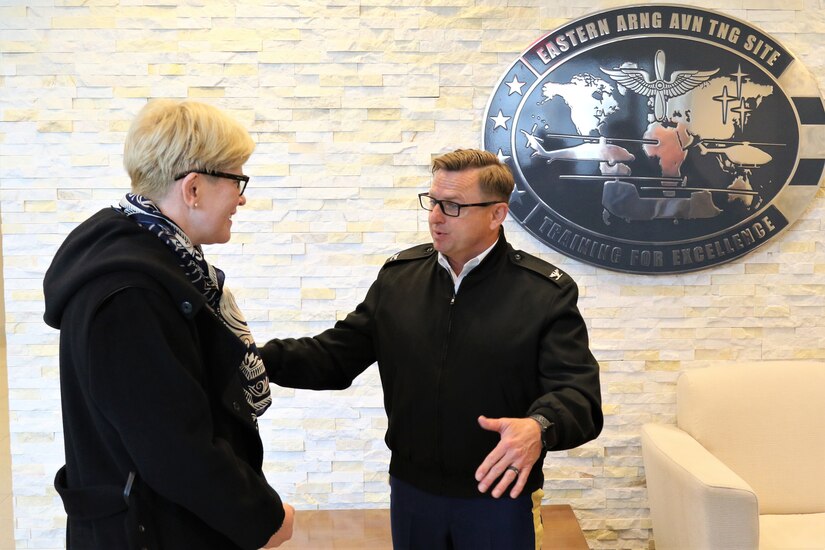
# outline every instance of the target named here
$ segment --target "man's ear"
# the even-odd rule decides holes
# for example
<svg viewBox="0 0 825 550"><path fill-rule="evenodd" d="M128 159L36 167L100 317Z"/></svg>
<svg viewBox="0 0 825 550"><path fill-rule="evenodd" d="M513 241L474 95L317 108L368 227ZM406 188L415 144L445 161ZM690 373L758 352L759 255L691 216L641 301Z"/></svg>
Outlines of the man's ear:
<svg viewBox="0 0 825 550"><path fill-rule="evenodd" d="M501 202L503 203L498 203L492 206L492 215L491 226L494 226L496 228L501 225L506 217L509 210L509 204Z"/></svg>

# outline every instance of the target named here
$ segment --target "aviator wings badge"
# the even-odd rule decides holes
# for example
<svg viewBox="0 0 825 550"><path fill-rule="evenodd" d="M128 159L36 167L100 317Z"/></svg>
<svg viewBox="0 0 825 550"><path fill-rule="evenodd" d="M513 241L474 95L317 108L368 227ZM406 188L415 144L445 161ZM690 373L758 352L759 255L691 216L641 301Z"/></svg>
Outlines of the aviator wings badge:
<svg viewBox="0 0 825 550"><path fill-rule="evenodd" d="M665 64L666 56L664 50L658 50L655 55L654 64L655 79L651 79L648 72L639 68L622 67L615 69L600 68L618 83L637 93L654 98L654 118L658 121L665 121L667 99L683 95L704 82L717 73L718 69L706 71L692 70L684 70L674 71L669 79L665 79Z"/></svg>

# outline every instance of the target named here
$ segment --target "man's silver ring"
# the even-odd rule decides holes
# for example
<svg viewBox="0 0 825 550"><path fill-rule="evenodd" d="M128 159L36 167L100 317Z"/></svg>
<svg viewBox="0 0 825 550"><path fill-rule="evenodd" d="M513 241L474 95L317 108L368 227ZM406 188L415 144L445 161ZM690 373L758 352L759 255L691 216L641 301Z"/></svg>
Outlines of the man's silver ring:
<svg viewBox="0 0 825 550"><path fill-rule="evenodd" d="M519 468L513 465L511 465L507 467L506 470L510 470L512 471L518 476L520 472Z"/></svg>

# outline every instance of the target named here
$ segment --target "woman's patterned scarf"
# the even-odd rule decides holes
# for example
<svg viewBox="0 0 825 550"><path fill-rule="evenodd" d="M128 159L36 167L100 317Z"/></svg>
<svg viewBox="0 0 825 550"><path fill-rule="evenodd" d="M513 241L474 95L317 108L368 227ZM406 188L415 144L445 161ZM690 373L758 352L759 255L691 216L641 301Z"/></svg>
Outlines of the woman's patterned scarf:
<svg viewBox="0 0 825 550"><path fill-rule="evenodd" d="M254 412L254 417L261 416L271 404L269 382L263 362L244 317L238 307L232 294L224 285L225 273L207 262L199 245L193 245L188 237L177 224L163 214L151 200L140 195L129 193L120 202L119 210L155 235L178 256L180 264L190 281L205 297L208 305L226 327L246 345L247 350L243 360L239 366L239 371L246 398Z"/></svg>

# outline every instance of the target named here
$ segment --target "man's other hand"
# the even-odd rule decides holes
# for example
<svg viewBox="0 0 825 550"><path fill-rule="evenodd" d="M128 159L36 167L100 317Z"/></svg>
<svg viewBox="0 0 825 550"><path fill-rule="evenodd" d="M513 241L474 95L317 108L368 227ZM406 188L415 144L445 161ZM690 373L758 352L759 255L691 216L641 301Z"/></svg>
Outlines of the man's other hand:
<svg viewBox="0 0 825 550"><path fill-rule="evenodd" d="M479 483L478 488L480 492L485 493L497 479L501 478L491 493L494 498L498 498L515 482L510 492L510 497L515 498L519 496L527 482L531 469L540 456L542 448L540 425L532 418L505 418L491 419L481 415L478 420L480 426L485 430L498 432L501 438L499 443L487 456L475 473L475 478Z"/></svg>

